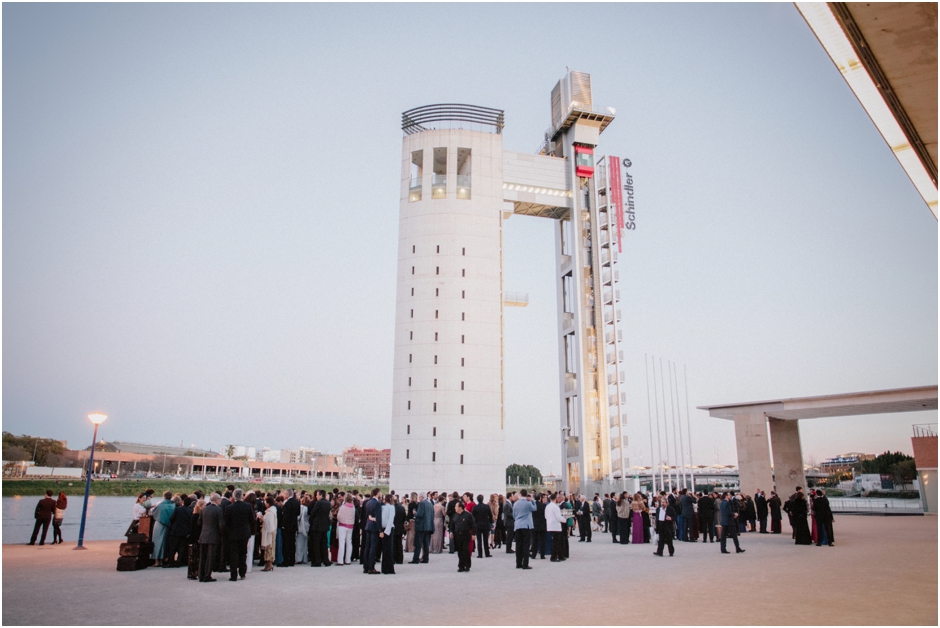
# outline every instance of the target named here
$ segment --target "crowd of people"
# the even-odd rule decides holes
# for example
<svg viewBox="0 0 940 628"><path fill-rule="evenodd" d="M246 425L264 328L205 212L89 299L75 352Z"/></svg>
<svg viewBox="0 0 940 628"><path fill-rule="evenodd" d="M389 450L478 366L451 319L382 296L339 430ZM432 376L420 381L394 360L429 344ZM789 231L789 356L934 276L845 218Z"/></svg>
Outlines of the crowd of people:
<svg viewBox="0 0 940 628"><path fill-rule="evenodd" d="M726 544L730 538L737 553L743 553L738 537L745 532L780 534L782 514L787 512L796 544L833 545L832 514L823 491L813 490L808 501L801 487L783 503L773 490L769 498L760 489L753 495L682 490L662 491L651 498L646 493L596 494L592 500L563 492L530 494L527 490L489 496L440 492L397 494L393 491L384 494L377 488L361 495L358 490L255 492L229 485L223 493L163 494L163 501L152 506L153 490L140 494L134 507L133 529L144 514L152 517L153 564L168 567L187 567L188 578L211 583L215 572L228 572L232 581L242 580L254 565L264 571L301 565L315 567L348 566L358 561L364 574L394 574L396 565L429 563L430 554L457 554L458 572L470 572L474 551L477 559L491 558L498 549L514 555L517 569L531 569L530 559L549 557L552 563L569 559L569 541L577 534L578 542L593 543L593 531L610 535L614 544L656 543L656 556L675 555L674 542L720 542L721 553L731 553Z"/></svg>

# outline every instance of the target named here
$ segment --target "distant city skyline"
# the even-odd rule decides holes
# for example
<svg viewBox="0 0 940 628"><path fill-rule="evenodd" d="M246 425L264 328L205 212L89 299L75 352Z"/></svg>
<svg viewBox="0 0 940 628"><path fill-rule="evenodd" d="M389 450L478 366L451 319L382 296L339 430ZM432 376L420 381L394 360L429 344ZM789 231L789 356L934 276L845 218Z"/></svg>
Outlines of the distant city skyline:
<svg viewBox="0 0 940 628"><path fill-rule="evenodd" d="M793 4L768 4L528 4L402 5L12 4L3 5L4 168L3 205L3 430L64 439L76 450L91 445L90 411L109 414L98 435L106 440L190 444L215 450L233 441L284 448L300 442L334 452L351 443L387 448L390 441L401 112L426 103L464 102L506 110L505 149L535 152L549 123L550 90L567 67L591 73L595 103L618 110L598 150L633 160L637 229L626 234L620 263L631 464L650 465L644 354L687 366L695 463L735 463L734 428L694 406L937 384L937 223ZM504 289L529 292L529 307L505 313L506 460L558 474L558 360L553 233L549 222L514 215L504 226ZM936 423L936 412L801 421L803 456L817 461L846 452L910 451L911 423ZM571 47L546 43L546 35L574 16L594 21L594 39Z"/></svg>

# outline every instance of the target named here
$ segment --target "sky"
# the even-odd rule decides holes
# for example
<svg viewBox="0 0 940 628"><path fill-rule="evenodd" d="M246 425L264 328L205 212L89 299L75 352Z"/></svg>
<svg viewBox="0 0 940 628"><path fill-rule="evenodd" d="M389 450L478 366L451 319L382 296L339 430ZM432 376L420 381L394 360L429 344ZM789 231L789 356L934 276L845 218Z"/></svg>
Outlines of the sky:
<svg viewBox="0 0 940 628"><path fill-rule="evenodd" d="M620 267L631 464L650 464L645 355L688 374L688 406L680 375L679 413L689 422L695 464L735 464L733 426L694 408L702 405L937 384L938 224L793 4L9 4L3 10L3 430L64 439L74 448L90 445L92 410L109 414L99 433L103 439L220 448L230 443L273 448L309 446L337 453L350 444L385 447L390 443L401 111L428 103L461 102L505 109L504 150L535 153L550 122L550 91L567 67L590 73L595 104L617 108L597 150L632 160L638 229L625 235ZM504 288L530 293L529 308L507 308L505 330L506 460L558 473L558 363L553 224L547 219L513 216L504 226ZM809 463L845 452L911 451L911 423L937 422L935 412L801 421L803 456Z"/></svg>

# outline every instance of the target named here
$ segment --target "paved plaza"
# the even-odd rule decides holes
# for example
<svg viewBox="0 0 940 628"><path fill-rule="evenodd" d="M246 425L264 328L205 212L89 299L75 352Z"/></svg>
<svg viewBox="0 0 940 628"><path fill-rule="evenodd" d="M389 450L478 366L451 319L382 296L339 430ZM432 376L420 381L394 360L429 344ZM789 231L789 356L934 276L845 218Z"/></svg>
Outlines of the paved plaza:
<svg viewBox="0 0 940 628"><path fill-rule="evenodd" d="M263 573L256 570L244 581L231 583L220 573L218 582L203 584L187 580L184 569L148 569L136 572L116 572L118 542L93 542L85 552L73 551L74 541L61 546L3 545L3 623L7 625L38 624L347 624L574 624L697 624L883 624L938 625L937 518L929 517L836 516L837 547L794 546L788 532L777 536L749 533L740 537L746 554L720 555L718 545L677 543L676 557L655 558L650 545L611 546L609 536L595 535L593 544L571 543L571 559L561 564L535 559L532 571L515 570L513 557L498 550L491 559L474 559L471 573L456 573L456 555L432 555L429 565L399 565L395 576L365 576L358 565L314 569L305 565ZM268 622L258 615L258 602L273 609Z"/></svg>

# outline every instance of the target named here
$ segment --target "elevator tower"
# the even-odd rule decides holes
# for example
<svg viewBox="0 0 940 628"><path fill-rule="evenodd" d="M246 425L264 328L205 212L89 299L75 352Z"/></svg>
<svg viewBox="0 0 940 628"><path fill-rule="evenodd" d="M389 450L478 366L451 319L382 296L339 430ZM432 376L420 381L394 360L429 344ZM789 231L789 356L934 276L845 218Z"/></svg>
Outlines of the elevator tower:
<svg viewBox="0 0 940 628"><path fill-rule="evenodd" d="M545 429L558 430L566 488L586 492L602 480L624 475L626 446L622 360L617 259L620 232L614 207L619 189L619 159L596 155L600 135L614 119L614 110L593 106L589 74L570 71L551 92L551 124L536 155L502 149L503 110L449 103L422 107L403 112L392 438L390 487L400 493L436 489L496 493L505 491L503 347L502 222L516 213L555 219L560 393L559 424L547 419Z"/></svg>

